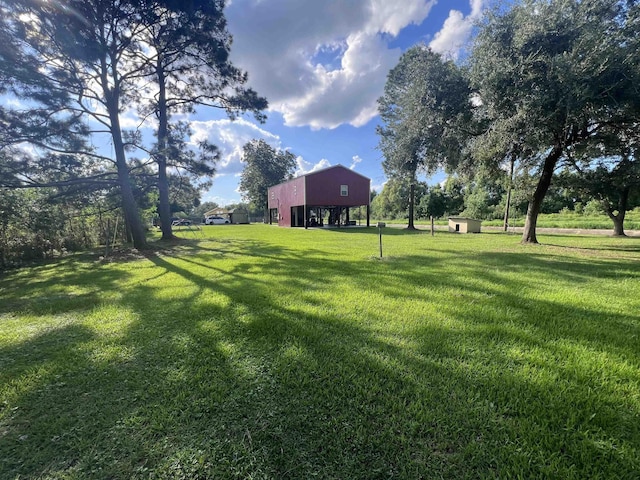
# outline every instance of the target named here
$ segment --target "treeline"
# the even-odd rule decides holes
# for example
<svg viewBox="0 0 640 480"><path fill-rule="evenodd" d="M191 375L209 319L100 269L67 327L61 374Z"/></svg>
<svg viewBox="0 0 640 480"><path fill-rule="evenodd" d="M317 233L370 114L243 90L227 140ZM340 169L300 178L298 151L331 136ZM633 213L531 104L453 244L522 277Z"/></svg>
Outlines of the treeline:
<svg viewBox="0 0 640 480"><path fill-rule="evenodd" d="M389 74L383 95L378 102L383 125L378 128L385 172L390 179L373 203L381 217L395 216L405 210L412 228L413 216L464 213L484 219L502 215L507 223L510 209L521 210L526 202L526 219L522 242L536 243L537 216L545 210L545 201L555 189L563 189L572 200L566 207L596 201L613 222L615 235L624 235L624 213L638 205L640 184L640 38L637 34L640 21L640 4L632 0L524 0L488 11L477 27L477 34L463 61L457 63L419 45L407 51ZM418 182L419 175L431 175L442 169L462 185L427 188ZM412 184L417 196L411 201L407 193Z"/></svg>
<svg viewBox="0 0 640 480"><path fill-rule="evenodd" d="M186 182L197 190L204 188L214 172L219 150L205 141L193 149L187 141L191 134L188 121L178 120L176 114L193 112L196 107L212 107L226 112L231 118L249 111L261 122L268 102L246 86L247 75L229 61L231 42L223 12L224 0L200 0L184 2L152 0L70 0L63 2L45 2L29 0L0 0L0 189L2 218L36 229L18 236L25 245L30 234L36 248L39 229L11 206L12 198L24 198L26 203L43 197L52 215L95 221L112 210L114 198L127 236L136 248L146 248L145 226L142 217L150 202L157 204L164 239L172 239L171 220L172 213L171 182ZM7 232L20 227L3 223L3 257L23 257L25 248L15 246L15 232ZM54 240L65 234L53 230L67 223L57 220L48 233L53 251L76 243ZM124 114L138 128L124 128ZM42 190L38 193L17 193L23 190ZM101 206L102 199L108 199L109 208ZM86 238L101 235L95 231Z"/></svg>
<svg viewBox="0 0 640 480"><path fill-rule="evenodd" d="M520 174L514 178L511 195L508 199L508 190L509 178L506 172L496 178L489 177L481 171L471 177L465 179L455 175L448 176L442 184L429 185L421 180L414 183L414 215L417 220L439 219L457 215L486 220L505 220L507 199L510 204L510 218L525 219L530 198L529 194L537 179L531 175ZM564 170L557 174L553 184L549 188L540 208L541 214L568 213L589 216L607 215L607 205L600 197L594 196L591 190L582 188L583 176ZM410 196L410 188L407 182L396 178L388 181L380 192L372 192L372 216L381 219L408 219ZM640 207L640 189L635 181L629 191L625 212ZM616 190L610 186L603 185L603 189ZM511 223L507 217L507 226Z"/></svg>

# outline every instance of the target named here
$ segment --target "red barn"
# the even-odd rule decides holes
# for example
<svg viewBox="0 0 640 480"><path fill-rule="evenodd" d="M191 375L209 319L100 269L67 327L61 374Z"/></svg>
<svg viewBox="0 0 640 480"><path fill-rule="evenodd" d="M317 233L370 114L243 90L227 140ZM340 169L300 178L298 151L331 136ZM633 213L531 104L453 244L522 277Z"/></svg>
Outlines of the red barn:
<svg viewBox="0 0 640 480"><path fill-rule="evenodd" d="M366 207L366 225L370 224L370 179L351 170L341 165L336 165L301 176L269 188L268 193L269 224L276 223L280 226L289 227L302 227L332 225L336 226L345 225L354 225L355 221L350 218L350 209L357 208L360 214L360 207Z"/></svg>

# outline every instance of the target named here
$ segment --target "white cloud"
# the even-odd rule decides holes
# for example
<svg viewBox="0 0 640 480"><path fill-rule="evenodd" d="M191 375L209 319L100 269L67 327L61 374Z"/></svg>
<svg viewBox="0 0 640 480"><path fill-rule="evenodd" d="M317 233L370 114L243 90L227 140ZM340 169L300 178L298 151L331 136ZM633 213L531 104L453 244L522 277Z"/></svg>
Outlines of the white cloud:
<svg viewBox="0 0 640 480"><path fill-rule="evenodd" d="M217 165L217 175L230 174L238 174L243 170L242 154L244 145L254 139L262 139L274 147L281 148L281 143L279 137L242 118L234 121L226 119L203 121L195 121L191 123L193 134L190 140L192 145L205 140L216 145L220 151L220 159Z"/></svg>
<svg viewBox="0 0 640 480"><path fill-rule="evenodd" d="M331 166L331 163L326 159L322 159L318 162L314 164L311 162L305 160L301 155L296 158L297 168L294 175L297 176L303 175L319 170L326 168Z"/></svg>
<svg viewBox="0 0 640 480"><path fill-rule="evenodd" d="M238 202L238 198L226 198L218 195L214 195L211 190L202 195L201 201L202 203L207 202L214 202L221 206L224 206L229 204Z"/></svg>
<svg viewBox="0 0 640 480"><path fill-rule="evenodd" d="M440 31L437 32L429 45L433 51L437 52L454 59L458 57L459 53L468 41L471 35L474 23L482 15L483 0L470 0L471 11L469 15L465 17L463 13L457 10L451 10Z"/></svg>
<svg viewBox="0 0 640 480"><path fill-rule="evenodd" d="M370 33L377 31L397 36L402 29L411 24L419 24L427 17L431 9L437 2L436 0L424 1L406 1L370 0L369 5L371 16L367 26Z"/></svg>
<svg viewBox="0 0 640 480"><path fill-rule="evenodd" d="M388 41L409 24L421 24L437 0L408 0L391 2L387 0L275 0L268 1L234 0L227 10L230 31L234 36L232 59L238 66L248 71L251 86L269 99L271 109L282 113L288 126L310 126L314 128L334 128L345 123L357 126L363 126L377 114L376 100L382 94L387 73L397 62L401 53L400 48L390 49Z"/></svg>
<svg viewBox="0 0 640 480"><path fill-rule="evenodd" d="M389 50L380 36L361 33L349 37L346 42L347 48L343 55L340 69L330 71L321 65L317 65L314 70L316 84L303 95L276 103L274 107L283 113L286 124L290 126L310 125L313 129L326 128L334 128L346 122L357 127L364 125L377 114L377 98L382 94L388 71L395 66L400 55L400 49Z"/></svg>
<svg viewBox="0 0 640 480"><path fill-rule="evenodd" d="M377 184L371 185L371 189L377 192L378 194L381 193L385 185L388 181L389 180L386 180L379 184Z"/></svg>
<svg viewBox="0 0 640 480"><path fill-rule="evenodd" d="M352 170L355 170L356 166L360 163L362 162L362 157L361 159L358 155L354 155L352 158L352 163L350 167L348 167Z"/></svg>

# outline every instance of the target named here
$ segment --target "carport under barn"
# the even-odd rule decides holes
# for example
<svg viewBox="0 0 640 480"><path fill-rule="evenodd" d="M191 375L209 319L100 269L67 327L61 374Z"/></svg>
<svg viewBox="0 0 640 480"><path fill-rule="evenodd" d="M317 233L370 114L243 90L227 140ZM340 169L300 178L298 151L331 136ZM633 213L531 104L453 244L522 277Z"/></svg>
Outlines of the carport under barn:
<svg viewBox="0 0 640 480"><path fill-rule="evenodd" d="M331 167L306 174L269 188L268 193L269 223L285 227L303 227L333 225L337 226L354 224L349 215L353 208L366 207L366 225L370 226L370 179L341 165Z"/></svg>

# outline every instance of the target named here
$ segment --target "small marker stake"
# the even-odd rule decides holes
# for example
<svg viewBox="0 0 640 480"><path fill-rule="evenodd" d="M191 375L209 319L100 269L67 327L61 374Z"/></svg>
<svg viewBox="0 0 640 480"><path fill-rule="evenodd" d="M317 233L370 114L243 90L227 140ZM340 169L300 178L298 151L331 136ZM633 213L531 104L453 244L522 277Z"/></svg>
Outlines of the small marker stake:
<svg viewBox="0 0 640 480"><path fill-rule="evenodd" d="M382 228L385 227L386 227L386 223L382 222L378 222L377 227L378 225L379 231L379 242L380 254L380 258L384 257L383 256L382 241Z"/></svg>

